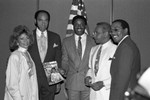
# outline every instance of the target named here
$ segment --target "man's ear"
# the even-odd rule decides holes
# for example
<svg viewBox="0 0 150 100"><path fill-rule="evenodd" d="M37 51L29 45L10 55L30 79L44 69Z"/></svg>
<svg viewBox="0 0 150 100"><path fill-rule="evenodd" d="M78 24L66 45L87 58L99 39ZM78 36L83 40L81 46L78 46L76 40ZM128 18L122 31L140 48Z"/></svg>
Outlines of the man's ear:
<svg viewBox="0 0 150 100"><path fill-rule="evenodd" d="M124 33L128 34L128 29L126 27L124 30Z"/></svg>
<svg viewBox="0 0 150 100"><path fill-rule="evenodd" d="M34 22L35 26L37 26L37 21L35 19Z"/></svg>

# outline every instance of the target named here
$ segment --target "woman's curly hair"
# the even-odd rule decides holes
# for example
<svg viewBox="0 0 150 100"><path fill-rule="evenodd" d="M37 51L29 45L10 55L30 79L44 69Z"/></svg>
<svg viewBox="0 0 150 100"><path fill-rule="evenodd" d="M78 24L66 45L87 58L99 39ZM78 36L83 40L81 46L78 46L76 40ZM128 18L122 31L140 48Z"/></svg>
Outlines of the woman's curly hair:
<svg viewBox="0 0 150 100"><path fill-rule="evenodd" d="M30 46L34 41L33 34L32 34L28 28L29 27L27 27L24 25L19 25L15 27L13 31L13 33L10 37L9 42L9 48L11 52L12 52L17 49L18 49L18 37L23 34L26 34L29 38L30 42Z"/></svg>

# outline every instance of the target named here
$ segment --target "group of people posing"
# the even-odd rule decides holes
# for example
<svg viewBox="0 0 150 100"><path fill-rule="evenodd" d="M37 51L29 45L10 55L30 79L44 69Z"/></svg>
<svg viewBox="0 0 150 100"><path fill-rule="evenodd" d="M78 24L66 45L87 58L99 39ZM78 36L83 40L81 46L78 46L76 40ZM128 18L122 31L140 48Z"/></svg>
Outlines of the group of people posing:
<svg viewBox="0 0 150 100"><path fill-rule="evenodd" d="M14 28L13 33L10 38L9 46L11 53L8 60L6 74L6 83L4 100L54 100L55 94L60 92L61 83L50 85L47 78L44 68L43 63L56 61L58 66L58 70L61 75L65 78L65 88L67 95L67 100L124 100L124 94L129 88L132 89L136 86L137 82L137 75L140 71L140 53L138 48L131 38L129 24L125 21L121 19L118 19L112 22L112 25L106 22L98 22L92 36L85 33L85 29L87 24L87 21L85 17L78 15L73 18L72 22L74 29L73 35L68 37L64 38L62 42L60 36L53 32L48 30L50 19L50 15L47 11L43 10L38 10L35 14L35 23L36 29L31 32L29 30L26 26L20 25Z"/></svg>

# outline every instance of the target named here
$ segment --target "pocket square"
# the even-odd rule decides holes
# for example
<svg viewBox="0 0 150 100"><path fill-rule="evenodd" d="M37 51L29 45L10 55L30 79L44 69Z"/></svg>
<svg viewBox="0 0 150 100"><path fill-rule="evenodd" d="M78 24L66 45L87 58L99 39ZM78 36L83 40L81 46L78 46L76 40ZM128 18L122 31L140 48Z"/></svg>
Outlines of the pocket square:
<svg viewBox="0 0 150 100"><path fill-rule="evenodd" d="M53 48L57 47L58 45L55 43L54 42Z"/></svg>
<svg viewBox="0 0 150 100"><path fill-rule="evenodd" d="M112 57L112 59L110 56L109 60L114 60L115 58L116 57Z"/></svg>

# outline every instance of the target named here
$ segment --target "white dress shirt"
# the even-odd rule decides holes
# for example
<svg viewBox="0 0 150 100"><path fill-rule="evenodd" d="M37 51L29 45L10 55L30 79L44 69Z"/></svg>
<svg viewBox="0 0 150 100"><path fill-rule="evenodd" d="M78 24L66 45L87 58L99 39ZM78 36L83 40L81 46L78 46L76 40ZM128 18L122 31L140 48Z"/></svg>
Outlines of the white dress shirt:
<svg viewBox="0 0 150 100"><path fill-rule="evenodd" d="M82 36L81 34L81 38L82 50L82 59L85 51L86 43L87 36L88 35L84 34ZM78 42L79 36L75 34L75 38L76 48L78 48Z"/></svg>

